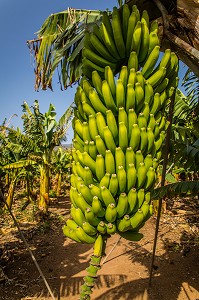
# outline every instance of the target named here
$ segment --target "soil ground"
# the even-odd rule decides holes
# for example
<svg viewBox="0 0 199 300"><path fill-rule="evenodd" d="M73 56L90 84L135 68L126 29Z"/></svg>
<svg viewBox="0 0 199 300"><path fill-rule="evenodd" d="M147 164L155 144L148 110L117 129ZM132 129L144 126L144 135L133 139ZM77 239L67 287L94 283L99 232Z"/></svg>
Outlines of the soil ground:
<svg viewBox="0 0 199 300"><path fill-rule="evenodd" d="M161 218L151 287L149 289L149 281L156 217L152 217L141 231L145 237L139 242L130 242L124 239L118 240L119 236L116 234L107 241L106 257L103 257L101 269L91 299L98 300L199 300L199 236L197 224L198 218L198 200L178 199L174 202L168 201L167 208ZM92 254L92 246L76 243L63 236L62 227L69 215L70 207L69 197L61 197L50 205L50 219L42 223L36 222L32 217L32 209L31 205L22 213L18 207L13 207L13 211L19 223L21 229L53 293L56 300L77 300L85 271L89 263L89 259ZM51 298L43 281L10 216L0 215L0 267L4 274L0 278L0 300L50 300ZM109 252L117 242L117 244L110 255Z"/></svg>

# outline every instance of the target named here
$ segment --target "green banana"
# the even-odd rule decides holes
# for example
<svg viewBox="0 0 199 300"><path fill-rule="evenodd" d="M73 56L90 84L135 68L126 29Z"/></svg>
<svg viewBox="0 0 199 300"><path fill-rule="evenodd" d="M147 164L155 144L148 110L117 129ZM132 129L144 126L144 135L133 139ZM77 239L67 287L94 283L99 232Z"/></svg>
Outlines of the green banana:
<svg viewBox="0 0 199 300"><path fill-rule="evenodd" d="M88 204L92 205L93 197L93 196L88 186L84 185L85 184L80 184L80 192L83 196L86 201L87 203L88 201Z"/></svg>
<svg viewBox="0 0 199 300"><path fill-rule="evenodd" d="M132 12L128 20L128 26L126 42L126 56L128 57L130 55L131 49L132 38L135 27L137 22L136 13L134 12Z"/></svg>
<svg viewBox="0 0 199 300"><path fill-rule="evenodd" d="M110 178L110 174L108 173L106 173L101 180L99 184L99 187L104 186L106 186L107 189L109 186Z"/></svg>
<svg viewBox="0 0 199 300"><path fill-rule="evenodd" d="M71 185L70 192L70 199L75 208L79 207L78 206L76 200L77 195L78 193L76 188L72 186Z"/></svg>
<svg viewBox="0 0 199 300"><path fill-rule="evenodd" d="M142 75L147 79L151 74L158 60L160 52L160 46L158 45L156 46L152 49L152 50L150 54L147 58L146 62L145 62L141 71Z"/></svg>
<svg viewBox="0 0 199 300"><path fill-rule="evenodd" d="M69 218L66 222L66 225L70 228L76 230L76 229L78 226L78 225L74 220L70 219Z"/></svg>
<svg viewBox="0 0 199 300"><path fill-rule="evenodd" d="M137 174L135 166L133 163L132 163L128 165L127 174L127 190L129 191L133 188L135 187L137 178Z"/></svg>
<svg viewBox="0 0 199 300"><path fill-rule="evenodd" d="M117 228L120 232L124 232L130 230L128 229L132 229L131 228L130 216L128 215L124 215L122 219L118 219L117 222Z"/></svg>
<svg viewBox="0 0 199 300"><path fill-rule="evenodd" d="M135 108L135 92L133 84L129 83L127 84L126 99L126 108L125 106L126 111L130 111L128 110L133 109Z"/></svg>
<svg viewBox="0 0 199 300"><path fill-rule="evenodd" d="M95 227L99 224L100 220L99 218L95 216L93 211L91 207L87 207L89 208L86 208L85 213L85 217L87 222Z"/></svg>
<svg viewBox="0 0 199 300"><path fill-rule="evenodd" d="M92 62L99 66L103 68L104 67L108 65L113 67L114 69L115 65L115 64L110 62L110 61L107 60L103 57L97 54L95 53L97 52L92 51L92 50L85 47L82 50L82 56L85 57Z"/></svg>
<svg viewBox="0 0 199 300"><path fill-rule="evenodd" d="M81 242L89 244L93 244L95 242L96 238L96 236L91 236L89 235L79 226L76 230L75 232L77 236L81 241Z"/></svg>
<svg viewBox="0 0 199 300"><path fill-rule="evenodd" d="M104 139L104 127L107 126L105 119L102 113L101 112L97 112L96 115L96 121L99 134L102 139Z"/></svg>
<svg viewBox="0 0 199 300"><path fill-rule="evenodd" d="M96 228L87 222L83 222L82 227L82 228L88 235L92 235L91 236L96 234L97 232Z"/></svg>
<svg viewBox="0 0 199 300"><path fill-rule="evenodd" d="M151 105L151 101L152 103L154 93L153 88L147 81L145 84L144 90L145 96L144 100L146 104L146 102L150 105Z"/></svg>
<svg viewBox="0 0 199 300"><path fill-rule="evenodd" d="M134 109L132 107L130 110L129 108L128 115L128 132L129 142L130 140L131 134L133 126L133 125L138 123L137 120L137 114L136 114Z"/></svg>
<svg viewBox="0 0 199 300"><path fill-rule="evenodd" d="M126 212L130 214L134 212L135 211L137 211L139 203L138 202L137 196L137 192L135 188L133 188L128 192L128 196L129 210Z"/></svg>
<svg viewBox="0 0 199 300"><path fill-rule="evenodd" d="M78 161L76 164L76 171L79 177L84 178L84 169Z"/></svg>
<svg viewBox="0 0 199 300"><path fill-rule="evenodd" d="M135 166L135 153L131 147L128 147L126 150L125 156L126 168L124 169L128 170L130 164L134 164Z"/></svg>
<svg viewBox="0 0 199 300"><path fill-rule="evenodd" d="M144 161L144 157L141 150L137 150L135 154L135 166L137 171L140 165L140 163L143 163Z"/></svg>
<svg viewBox="0 0 199 300"><path fill-rule="evenodd" d="M91 158L95 160L97 155L97 150L96 145L94 141L90 141L89 143L88 152Z"/></svg>
<svg viewBox="0 0 199 300"><path fill-rule="evenodd" d="M138 209L136 213L130 218L131 222L131 225L133 229L135 229L143 222L144 216L144 215L141 209Z"/></svg>
<svg viewBox="0 0 199 300"><path fill-rule="evenodd" d="M118 139L118 129L116 119L112 111L113 110L107 110L106 113L106 118L107 124L112 134L115 141L119 140Z"/></svg>
<svg viewBox="0 0 199 300"><path fill-rule="evenodd" d="M120 166L124 166L122 167L125 168L125 156L123 150L122 151L121 147L117 147L115 151L115 160L116 172L118 171L118 167Z"/></svg>
<svg viewBox="0 0 199 300"><path fill-rule="evenodd" d="M101 202L97 196L94 196L93 198L92 205L92 209L94 213L97 217L103 217L105 215L105 211L103 207L102 206Z"/></svg>
<svg viewBox="0 0 199 300"><path fill-rule="evenodd" d="M128 24L130 16L131 13L128 5L126 4L123 5L122 14L122 22L123 38L125 43L127 38ZM126 49L126 46L125 47Z"/></svg>
<svg viewBox="0 0 199 300"><path fill-rule="evenodd" d="M105 106L102 102L98 95L98 93L95 89L91 87L89 90L89 98L93 107L94 107L94 110L99 112L99 111L103 114L105 115L106 111L106 107Z"/></svg>
<svg viewBox="0 0 199 300"><path fill-rule="evenodd" d="M137 170L137 189L138 189L142 188L146 180L147 170L145 165L144 162L141 162L139 165L138 169Z"/></svg>
<svg viewBox="0 0 199 300"><path fill-rule="evenodd" d="M131 134L130 143L129 141L129 145L135 152L138 148L140 143L140 130L138 124L133 124Z"/></svg>
<svg viewBox="0 0 199 300"><path fill-rule="evenodd" d="M114 38L107 29L104 23L101 23L100 27L99 28L101 35L103 39L105 45L109 52L110 54L111 52L112 56L118 60L120 59L120 57L117 50L114 40Z"/></svg>
<svg viewBox="0 0 199 300"><path fill-rule="evenodd" d="M112 26L114 39L117 50L119 54L120 58L124 58L125 56L125 47L126 49L124 42L122 28L121 20L120 19L120 15L118 10L117 7L113 7L112 18Z"/></svg>
<svg viewBox="0 0 199 300"><path fill-rule="evenodd" d="M151 166L152 168L153 163L153 159L151 154L150 153L146 155L144 159L145 167L146 165L147 171Z"/></svg>
<svg viewBox="0 0 199 300"><path fill-rule="evenodd" d="M118 181L117 176L116 174L112 174L110 179L109 188L110 191L113 196L114 197L115 197L118 191L119 184Z"/></svg>
<svg viewBox="0 0 199 300"><path fill-rule="evenodd" d="M62 227L62 228L64 235L65 235L71 239L77 242L81 243L82 241L78 238L76 234L76 230L72 229L69 227L65 225Z"/></svg>
<svg viewBox="0 0 199 300"><path fill-rule="evenodd" d="M141 42L139 54L139 61L140 63L144 62L147 56L149 45L149 30L146 20L145 22L146 18L144 21L144 15L141 19L141 30L142 28ZM144 9L143 13L146 12Z"/></svg>
<svg viewBox="0 0 199 300"><path fill-rule="evenodd" d="M96 162L95 164L96 168L95 172L96 170L96 176L99 182L101 181L105 174L105 161L104 157L100 154L98 154L96 158Z"/></svg>
<svg viewBox="0 0 199 300"><path fill-rule="evenodd" d="M113 57L112 53L109 53L109 52L104 44L105 43L102 43L94 33L91 33L90 36L90 41L94 48L102 57L107 57L105 58L112 62L113 62L113 63L117 61L118 60L114 57Z"/></svg>
<svg viewBox="0 0 199 300"><path fill-rule="evenodd" d="M151 128L152 132L154 130L156 123L156 122L155 118L153 114L150 114L149 117L148 123L147 127L150 128Z"/></svg>
<svg viewBox="0 0 199 300"><path fill-rule="evenodd" d="M144 153L145 153L146 150L148 145L148 135L146 131L146 128L144 127L141 128L140 139L140 148L143 154Z"/></svg>
<svg viewBox="0 0 199 300"><path fill-rule="evenodd" d="M102 186L101 189L101 195L104 203L106 207L111 203L112 203L116 204L115 200L113 196L109 190L110 189L108 189L104 186Z"/></svg>
<svg viewBox="0 0 199 300"><path fill-rule="evenodd" d="M93 173L94 175L96 171L96 163L94 159L86 152L84 152L82 153L84 165L90 168L90 169Z"/></svg>
<svg viewBox="0 0 199 300"><path fill-rule="evenodd" d="M92 81L93 85L100 97L101 99L102 97L102 80L99 74L95 69L92 73ZM106 66L105 69L106 71ZM90 100L92 103L91 99Z"/></svg>
<svg viewBox="0 0 199 300"><path fill-rule="evenodd" d="M149 35L149 43L148 54L149 56L152 51L156 46L160 46L160 41L157 33L155 32L150 32Z"/></svg>
<svg viewBox="0 0 199 300"><path fill-rule="evenodd" d="M159 69L148 78L147 81L154 89L159 83L161 83L162 80L164 80L166 73L166 68L162 67Z"/></svg>
<svg viewBox="0 0 199 300"><path fill-rule="evenodd" d="M125 122L120 122L119 125L119 146L124 152L128 146L128 133L127 128L124 123Z"/></svg>
<svg viewBox="0 0 199 300"><path fill-rule="evenodd" d="M139 20L136 24L132 37L131 50L132 51L134 51L139 55L140 48L141 42L142 28L141 23Z"/></svg>
<svg viewBox="0 0 199 300"><path fill-rule="evenodd" d="M149 204L144 201L141 207L139 208L141 209L143 213L144 219L144 221L147 216L149 212L150 206Z"/></svg>
<svg viewBox="0 0 199 300"><path fill-rule="evenodd" d="M145 129L147 126L147 120L143 112L140 112L138 115L137 122L140 129L144 127Z"/></svg>
<svg viewBox="0 0 199 300"><path fill-rule="evenodd" d="M102 201L103 200L101 194L100 188L96 185L92 184L91 185L90 183L89 188L93 197L96 196Z"/></svg>
<svg viewBox="0 0 199 300"><path fill-rule="evenodd" d="M118 182L120 193L125 192L126 188L127 180L126 172L123 166L119 166L118 169L117 174Z"/></svg>
<svg viewBox="0 0 199 300"><path fill-rule="evenodd" d="M149 168L146 175L146 179L144 187L146 191L150 190L154 185L156 178L156 174L155 170L152 166L150 167Z"/></svg>
<svg viewBox="0 0 199 300"><path fill-rule="evenodd" d="M122 66L122 67L119 74L119 78L122 82L125 90L126 92L126 89L128 81L128 70L127 66L123 65L125 66Z"/></svg>
<svg viewBox="0 0 199 300"><path fill-rule="evenodd" d="M128 80L128 84L132 84L133 89L135 85L135 84L137 81L136 75L136 71L135 68L130 68Z"/></svg>
<svg viewBox="0 0 199 300"><path fill-rule="evenodd" d="M141 207L145 199L145 191L142 187L141 189L138 189L137 193L138 205L139 209Z"/></svg>
<svg viewBox="0 0 199 300"><path fill-rule="evenodd" d="M91 140L91 139L88 123L87 122L83 122L83 125L82 132L84 143L86 141L90 142Z"/></svg>
<svg viewBox="0 0 199 300"><path fill-rule="evenodd" d="M91 169L89 167L85 166L84 169L83 177L81 178L83 178L86 185L88 186L93 183L93 175Z"/></svg>
<svg viewBox="0 0 199 300"><path fill-rule="evenodd" d="M71 207L71 214L72 218L76 223L77 224L80 226L82 226L83 222L87 221L86 220L84 215L81 209L77 207L78 208Z"/></svg>
<svg viewBox="0 0 199 300"><path fill-rule="evenodd" d="M151 114L153 114L155 116L158 112L161 106L160 94L159 93L155 93L154 96L154 100L152 105L150 109Z"/></svg>
<svg viewBox="0 0 199 300"><path fill-rule="evenodd" d="M106 173L112 174L111 175L116 173L115 164L115 160L113 155L111 151L110 150L106 150L105 159L105 167Z"/></svg>
<svg viewBox="0 0 199 300"><path fill-rule="evenodd" d="M94 248L93 252L94 256L101 257L103 253L102 254L103 250L104 242L102 236L100 235L99 234L94 244Z"/></svg>
<svg viewBox="0 0 199 300"><path fill-rule="evenodd" d="M107 229L107 233L110 234L115 234L117 229L116 226L116 224L114 223L109 223L106 225Z"/></svg>
<svg viewBox="0 0 199 300"><path fill-rule="evenodd" d="M97 226L97 231L102 234L106 234L107 230L106 224L102 221L101 220Z"/></svg>
<svg viewBox="0 0 199 300"><path fill-rule="evenodd" d="M106 146L105 146L104 142L100 136L101 135L97 135L95 138L96 144L96 146L98 153L105 157L106 150Z"/></svg>
<svg viewBox="0 0 199 300"><path fill-rule="evenodd" d="M127 193L122 193L119 195L118 202L116 208L116 213L119 218L123 217L126 213L128 208L128 198L126 194ZM116 218L112 221L110 221L106 219L109 222L114 222Z"/></svg>
<svg viewBox="0 0 199 300"><path fill-rule="evenodd" d="M109 128L107 127L109 126L105 126L104 129L104 137L105 143L108 149L111 150L112 153L116 152L115 151L116 145L112 134Z"/></svg>
<svg viewBox="0 0 199 300"><path fill-rule="evenodd" d="M116 220L117 215L117 211L116 206L114 203L110 203L107 207L105 213L105 218L107 222L112 223Z"/></svg>
<svg viewBox="0 0 199 300"><path fill-rule="evenodd" d="M127 114L124 108L125 107L121 107L119 108L118 119L118 123L123 122L124 122L124 123L127 128L128 124L128 119Z"/></svg>
<svg viewBox="0 0 199 300"><path fill-rule="evenodd" d="M144 100L144 91L140 83L138 82L136 82L135 87L135 100L136 112L139 113L143 106L145 101Z"/></svg>
<svg viewBox="0 0 199 300"><path fill-rule="evenodd" d="M74 144L75 149L77 149L81 152L83 152L83 146L79 143L78 142L76 139L71 140L73 141L73 146Z"/></svg>
<svg viewBox="0 0 199 300"><path fill-rule="evenodd" d="M128 61L128 66L127 64L128 70L134 69L136 73L139 67L137 52L133 51L130 53L130 55ZM131 83L130 81L129 83Z"/></svg>
<svg viewBox="0 0 199 300"><path fill-rule="evenodd" d="M82 194L80 193L78 193L76 200L77 206L82 210L83 214L87 208L90 207L91 207L88 203L84 198Z"/></svg>
<svg viewBox="0 0 199 300"><path fill-rule="evenodd" d="M116 87L115 83L114 74L110 66L106 66L105 69L105 80L107 81L111 91L113 97L115 100L116 92Z"/></svg>
<svg viewBox="0 0 199 300"><path fill-rule="evenodd" d="M103 80L102 83L102 92L103 96L107 109L109 109L113 111L113 113L117 113L117 108L113 97L112 94L110 87L107 81L105 80Z"/></svg>
<svg viewBox="0 0 199 300"><path fill-rule="evenodd" d="M121 79L118 79L116 82L116 104L117 108L122 107L126 106L125 105L125 89L123 83Z"/></svg>

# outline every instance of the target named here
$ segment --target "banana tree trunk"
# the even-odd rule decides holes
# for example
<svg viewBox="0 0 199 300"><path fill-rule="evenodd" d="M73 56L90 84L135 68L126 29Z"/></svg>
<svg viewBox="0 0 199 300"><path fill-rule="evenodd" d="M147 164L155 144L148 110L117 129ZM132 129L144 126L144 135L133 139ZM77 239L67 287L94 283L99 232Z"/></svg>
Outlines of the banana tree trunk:
<svg viewBox="0 0 199 300"><path fill-rule="evenodd" d="M49 170L49 166L45 164L43 164L40 168L40 190L39 201L38 206L39 210L45 214L48 212L49 200L49 178L50 174Z"/></svg>
<svg viewBox="0 0 199 300"><path fill-rule="evenodd" d="M57 175L57 189L56 190L57 192L56 193L58 198L60 196L61 192L62 176L62 174L60 171Z"/></svg>
<svg viewBox="0 0 199 300"><path fill-rule="evenodd" d="M9 189L8 190L8 194L6 200L7 205L4 206L5 211L7 208L7 206L11 209L13 203L14 193L16 185L16 179L13 179L10 183Z"/></svg>

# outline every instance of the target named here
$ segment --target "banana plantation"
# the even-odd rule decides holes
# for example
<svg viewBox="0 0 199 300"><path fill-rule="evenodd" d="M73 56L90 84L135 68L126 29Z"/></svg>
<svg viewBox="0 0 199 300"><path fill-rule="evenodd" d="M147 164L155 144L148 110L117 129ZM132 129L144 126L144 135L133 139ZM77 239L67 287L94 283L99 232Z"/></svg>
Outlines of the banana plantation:
<svg viewBox="0 0 199 300"><path fill-rule="evenodd" d="M1 299L78 299L83 300L96 299L147 299L154 300L163 299L179 300L199 298L198 250L199 240L198 222L199 192L199 54L198 25L199 5L197 1L169 1L157 0L149 1L130 0L117 2L111 11L71 9L50 15L37 33L37 39L27 41L30 51L34 56L35 90L53 89L54 73L58 71L60 88L66 90L71 85L75 90L74 101L57 122L55 105L50 104L47 113L41 114L38 100L30 107L23 102L23 130L12 128L5 121L0 128L1 216L3 220L10 215L35 263L36 268L44 287L33 294L30 289L29 294L20 292L20 298L6 298ZM48 268L59 281L58 287L49 275L42 272L17 222L15 207L32 208L32 217L37 227L35 235L41 238L39 232L46 222L56 227L57 239L49 253ZM70 125L74 133L71 148L63 148ZM61 251L65 262L61 262L65 269L52 269ZM46 234L48 244L54 239L49 230ZM54 197L59 208L59 214L54 213ZM19 204L18 193L23 193L23 204ZM182 72L182 65L186 65L186 72ZM46 250L42 256L48 259ZM60 208L63 203L64 211ZM135 273L140 274L136 279Z"/></svg>

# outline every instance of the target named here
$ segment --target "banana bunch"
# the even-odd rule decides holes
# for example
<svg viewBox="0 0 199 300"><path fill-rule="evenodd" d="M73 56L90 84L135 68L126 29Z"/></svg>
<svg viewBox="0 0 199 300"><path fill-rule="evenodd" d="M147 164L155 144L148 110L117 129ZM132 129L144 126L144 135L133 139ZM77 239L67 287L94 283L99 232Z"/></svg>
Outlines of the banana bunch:
<svg viewBox="0 0 199 300"><path fill-rule="evenodd" d="M73 123L74 135L73 164L72 168L70 197L72 202L71 213L72 220L68 220L63 232L70 238L78 242L93 244L99 234L109 234L129 232L129 240L136 234L150 216L152 212L151 195L156 179L156 170L162 155L162 146L165 139L165 134L168 124L164 114L164 110L174 90L175 86L166 87L159 93L155 91L151 83L145 79L141 72L133 68L129 70L127 66L122 67L117 80L110 66L106 66L105 79L99 82L100 74L95 70L92 74L92 81L83 77L75 96L75 100L77 107ZM165 101L161 103L163 96Z"/></svg>
<svg viewBox="0 0 199 300"><path fill-rule="evenodd" d="M114 6L111 20L106 12L103 13L101 26L94 25L92 32L86 34L83 52L83 76L75 94L75 116L73 120L74 137L72 154L73 158L70 195L71 203L71 217L63 228L64 235L77 242L94 244L94 260L102 256L104 241L111 235L117 233L128 240L137 241L141 239L143 235L138 232L152 214L153 206L151 200L151 195L156 181L158 165L162 157L162 149L168 124L165 114L165 109L168 105L178 83L178 59L175 53L167 49L164 54L160 54L160 42L158 36L158 22L149 23L149 17L145 10L141 15L135 4L131 9L125 4L121 13ZM92 266L100 267L97 262L90 266L89 272L94 275L86 277L81 299L91 299L85 295L91 292L89 287L93 287L96 269Z"/></svg>
<svg viewBox="0 0 199 300"><path fill-rule="evenodd" d="M95 24L92 31L86 33L84 41L84 47L82 51L82 73L90 79L92 78L92 72L95 70L99 72L100 77L104 79L106 66L110 66L114 74L114 75L121 69L122 65L127 65L129 69L134 68L136 72L141 68L141 72L145 79L148 79L150 84L155 87L161 83L163 84L157 89L157 93L163 91L169 82L176 81L176 77L178 72L178 61L175 53L168 49L165 51L164 56L159 64L160 42L158 35L158 24L156 20L150 23L148 14L146 10L144 10L141 15L136 5L133 5L131 9L127 4L124 4L121 11L120 11L114 6L111 17L105 10L103 13L101 23L99 26Z"/></svg>

